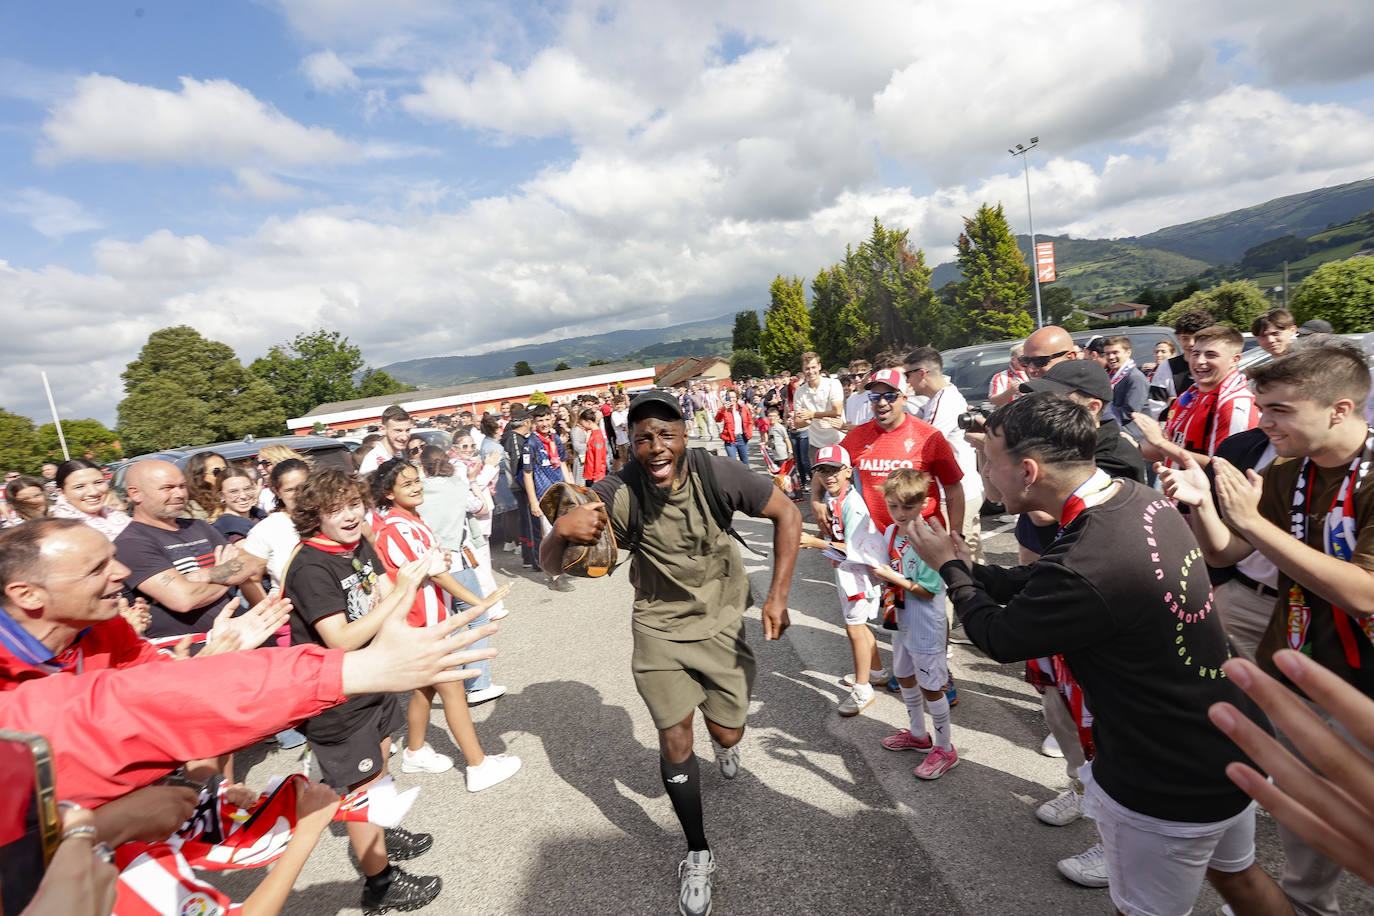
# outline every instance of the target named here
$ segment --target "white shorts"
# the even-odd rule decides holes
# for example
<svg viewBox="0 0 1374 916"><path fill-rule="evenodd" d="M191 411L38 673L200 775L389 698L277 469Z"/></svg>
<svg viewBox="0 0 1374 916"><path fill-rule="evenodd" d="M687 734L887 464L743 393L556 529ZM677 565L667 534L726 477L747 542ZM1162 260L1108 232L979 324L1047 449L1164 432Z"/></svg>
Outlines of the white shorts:
<svg viewBox="0 0 1374 916"><path fill-rule="evenodd" d="M1255 861L1255 803L1250 803L1241 812L1226 820L1209 823L1172 822L1149 817L1121 806L1094 782L1090 763L1079 770L1084 786L1084 814L1096 821L1106 855L1112 901L1125 916L1171 916L1191 913L1209 868L1228 873L1242 872Z"/></svg>
<svg viewBox="0 0 1374 916"><path fill-rule="evenodd" d="M863 625L875 619L880 609L880 595L875 595L871 597L860 597L854 601L844 594L844 590L837 586L842 617L846 626Z"/></svg>
<svg viewBox="0 0 1374 916"><path fill-rule="evenodd" d="M945 652L928 654L920 653L912 653L899 638L893 642L893 673L899 678L916 677L918 687L928 691L936 691L942 689L949 679L948 663Z"/></svg>

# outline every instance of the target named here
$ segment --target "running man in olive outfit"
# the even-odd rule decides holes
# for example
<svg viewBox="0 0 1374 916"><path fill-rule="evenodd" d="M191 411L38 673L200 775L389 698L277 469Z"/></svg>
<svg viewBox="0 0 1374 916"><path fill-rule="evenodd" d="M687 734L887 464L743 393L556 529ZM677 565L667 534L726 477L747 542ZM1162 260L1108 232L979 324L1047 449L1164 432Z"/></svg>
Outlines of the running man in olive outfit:
<svg viewBox="0 0 1374 916"><path fill-rule="evenodd" d="M750 586L737 545L713 518L705 485L693 462L705 459L714 475L717 490L728 508L773 521L773 578L761 611L765 639L778 639L789 624L787 598L801 534L801 516L794 504L764 476L752 473L737 461L700 454L689 460L687 428L681 406L669 393L653 390L638 395L629 407L630 460L625 469L597 482L593 488L606 506L619 545L631 546L631 503L638 501L642 533L632 553L630 575L636 591L632 619L634 642L632 664L636 685L659 731L661 776L688 843L688 856L680 866L680 911L686 916L703 916L710 911L714 860L705 838L698 763L693 751L693 716L700 707L715 747L722 776L733 779L739 772L738 743L743 735L755 669L754 656L744 637L743 613L750 602ZM540 562L549 574L558 574L566 544L595 542L605 522L594 506L584 506L560 516L543 542Z"/></svg>

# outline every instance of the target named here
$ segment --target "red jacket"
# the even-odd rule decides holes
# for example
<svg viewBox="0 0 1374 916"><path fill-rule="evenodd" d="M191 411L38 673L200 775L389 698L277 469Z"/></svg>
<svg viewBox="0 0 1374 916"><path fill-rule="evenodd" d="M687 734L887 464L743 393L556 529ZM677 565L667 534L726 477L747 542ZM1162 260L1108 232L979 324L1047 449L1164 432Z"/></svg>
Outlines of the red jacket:
<svg viewBox="0 0 1374 916"><path fill-rule="evenodd" d="M588 484L604 477L607 472L607 444L604 432L599 428L595 428L587 433L583 472L584 479Z"/></svg>
<svg viewBox="0 0 1374 916"><path fill-rule="evenodd" d="M738 434L734 428L733 410L722 408L717 413L715 419L717 423L721 424L721 431L720 435L723 442L728 443L734 442ZM738 437L745 441L750 440L751 415L747 405L737 400L736 405L740 414L743 429L739 431Z"/></svg>
<svg viewBox="0 0 1374 916"><path fill-rule="evenodd" d="M51 676L26 681L0 695L0 728L40 734L48 739L54 755L58 797L93 808L157 781L187 760L205 759L246 747L343 702L342 675L344 652L311 645L235 652L217 656Z"/></svg>

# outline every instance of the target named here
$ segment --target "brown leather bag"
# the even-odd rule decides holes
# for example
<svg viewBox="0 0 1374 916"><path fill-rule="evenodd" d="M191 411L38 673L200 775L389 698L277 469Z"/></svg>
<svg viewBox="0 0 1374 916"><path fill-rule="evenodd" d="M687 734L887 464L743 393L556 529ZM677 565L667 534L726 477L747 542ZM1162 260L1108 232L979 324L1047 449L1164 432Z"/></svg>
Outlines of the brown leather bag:
<svg viewBox="0 0 1374 916"><path fill-rule="evenodd" d="M572 576L595 578L605 576L615 567L618 557L618 548L609 518L604 505L597 511L606 519L599 540L593 544L576 544L569 542L565 549L561 565L563 572ZM540 510L551 524L561 515L576 507L602 501L592 489L563 482L551 484L539 501Z"/></svg>

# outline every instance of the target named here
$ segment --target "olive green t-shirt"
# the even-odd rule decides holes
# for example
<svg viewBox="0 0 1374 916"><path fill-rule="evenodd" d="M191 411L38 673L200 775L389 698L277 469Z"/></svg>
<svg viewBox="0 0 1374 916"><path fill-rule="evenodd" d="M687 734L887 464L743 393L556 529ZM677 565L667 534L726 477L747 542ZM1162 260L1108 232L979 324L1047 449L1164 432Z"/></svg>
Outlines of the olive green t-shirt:
<svg viewBox="0 0 1374 916"><path fill-rule="evenodd" d="M1272 654L1279 649L1301 645L1302 651L1365 693L1374 697L1374 645L1361 628L1358 619L1340 612L1350 623L1343 640L1331 603L1308 589L1302 590L1311 613L1305 640L1296 626L1290 634L1289 601L1292 579L1280 571L1275 611L1257 649L1256 658L1261 668L1284 683L1289 683L1273 665ZM1261 516L1284 530L1291 530L1291 515L1301 459L1277 459L1263 471L1264 482L1259 507ZM1323 551L1323 531L1330 508L1350 470L1345 464L1338 468L1317 468L1310 499L1303 500L1308 513L1305 543L1316 550ZM1351 562L1367 570L1374 570L1374 473L1370 473L1356 492L1354 504L1356 540ZM1347 659L1346 640L1361 662L1358 666L1351 665Z"/></svg>
<svg viewBox="0 0 1374 916"><path fill-rule="evenodd" d="M750 587L737 544L714 522L699 478L690 472L683 484L670 492L659 506L641 508L644 529L638 550L631 557L629 572L635 591L632 625L637 631L663 639L686 642L710 638L741 617L751 600ZM769 478L753 473L736 460L711 457L717 485L728 507L758 518L775 490ZM627 543L632 494L621 478L612 474L592 486L606 504L618 544Z"/></svg>

